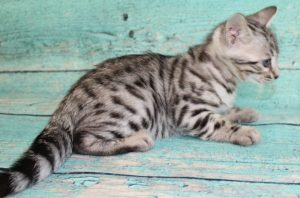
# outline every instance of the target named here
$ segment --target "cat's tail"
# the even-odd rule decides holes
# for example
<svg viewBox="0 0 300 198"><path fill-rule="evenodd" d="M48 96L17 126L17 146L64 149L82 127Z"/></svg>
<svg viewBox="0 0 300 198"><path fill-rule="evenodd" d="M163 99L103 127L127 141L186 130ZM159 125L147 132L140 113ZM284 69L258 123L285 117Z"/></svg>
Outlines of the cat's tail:
<svg viewBox="0 0 300 198"><path fill-rule="evenodd" d="M34 141L28 150L24 153L22 157L18 160L6 171L0 173L0 197L3 197L9 194L21 191L34 184L40 181L48 176L62 164L72 153L72 138L73 140L72 127L70 126L65 126L68 124L59 124L51 121L48 125Z"/></svg>

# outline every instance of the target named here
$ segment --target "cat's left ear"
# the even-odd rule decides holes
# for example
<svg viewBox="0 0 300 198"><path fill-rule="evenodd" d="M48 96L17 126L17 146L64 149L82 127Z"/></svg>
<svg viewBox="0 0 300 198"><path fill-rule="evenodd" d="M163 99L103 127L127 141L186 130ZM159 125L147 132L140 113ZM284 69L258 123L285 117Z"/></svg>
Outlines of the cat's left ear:
<svg viewBox="0 0 300 198"><path fill-rule="evenodd" d="M277 7L275 6L269 6L271 7L267 7L259 11L252 15L246 17L257 22L263 26L269 27L271 23L272 19L275 15L277 11Z"/></svg>
<svg viewBox="0 0 300 198"><path fill-rule="evenodd" d="M244 43L249 42L250 38L251 38L252 34L247 24L247 22L246 18L242 15L238 13L229 18L225 24L225 34L226 40L229 45L232 45L240 42Z"/></svg>

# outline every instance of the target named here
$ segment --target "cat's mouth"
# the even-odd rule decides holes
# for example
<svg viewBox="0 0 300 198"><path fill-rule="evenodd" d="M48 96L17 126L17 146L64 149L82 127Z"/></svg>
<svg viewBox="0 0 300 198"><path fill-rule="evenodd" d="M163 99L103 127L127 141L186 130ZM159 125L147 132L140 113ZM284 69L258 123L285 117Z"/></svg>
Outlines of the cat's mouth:
<svg viewBox="0 0 300 198"><path fill-rule="evenodd" d="M265 77L258 80L258 83L263 84L268 84L274 81L276 78L273 77L269 75L267 76L265 76Z"/></svg>

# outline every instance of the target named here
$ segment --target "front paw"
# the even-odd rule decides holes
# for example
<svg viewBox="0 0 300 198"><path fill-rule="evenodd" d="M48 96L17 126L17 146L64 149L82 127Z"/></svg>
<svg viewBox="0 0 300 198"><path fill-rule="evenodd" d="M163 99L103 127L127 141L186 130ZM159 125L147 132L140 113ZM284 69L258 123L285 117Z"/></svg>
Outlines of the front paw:
<svg viewBox="0 0 300 198"><path fill-rule="evenodd" d="M234 115L232 115L232 120L233 122L242 123L247 123L256 122L258 120L259 116L259 115L254 109L248 108L244 108L246 109L240 109L234 110Z"/></svg>
<svg viewBox="0 0 300 198"><path fill-rule="evenodd" d="M254 128L252 127L242 126L237 130L232 132L231 136L230 137L230 141L231 143L245 146L252 145L258 143L260 139L260 135L258 131Z"/></svg>

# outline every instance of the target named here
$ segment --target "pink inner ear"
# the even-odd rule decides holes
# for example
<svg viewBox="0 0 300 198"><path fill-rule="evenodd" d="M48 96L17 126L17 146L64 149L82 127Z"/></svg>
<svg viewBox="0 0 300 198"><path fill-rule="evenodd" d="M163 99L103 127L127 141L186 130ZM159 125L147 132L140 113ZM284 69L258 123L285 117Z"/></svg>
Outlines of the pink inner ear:
<svg viewBox="0 0 300 198"><path fill-rule="evenodd" d="M232 27L230 27L228 31L230 35L231 38L230 39L231 44L234 44L236 40L240 33L240 31Z"/></svg>
<svg viewBox="0 0 300 198"><path fill-rule="evenodd" d="M230 34L234 37L237 38L235 37L239 36L239 31L231 27L229 29Z"/></svg>

